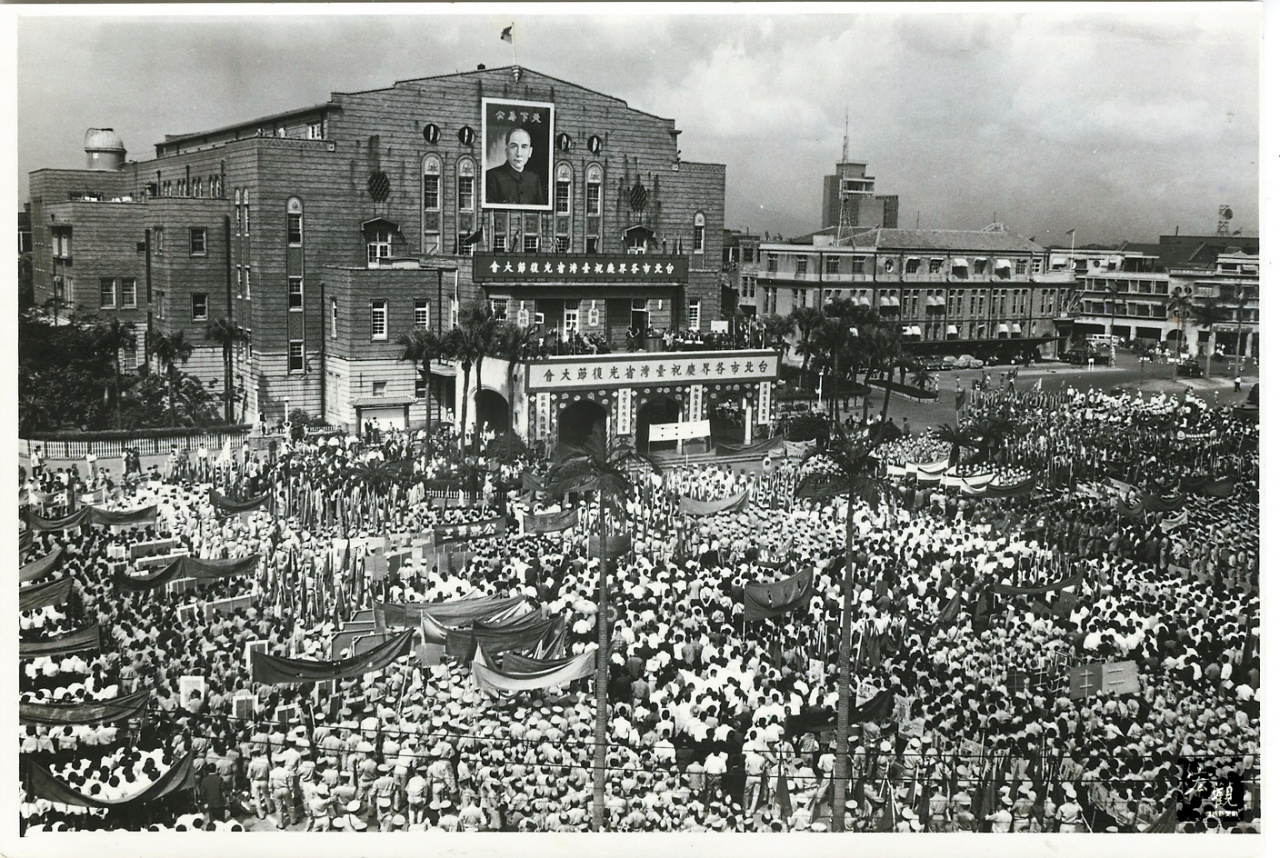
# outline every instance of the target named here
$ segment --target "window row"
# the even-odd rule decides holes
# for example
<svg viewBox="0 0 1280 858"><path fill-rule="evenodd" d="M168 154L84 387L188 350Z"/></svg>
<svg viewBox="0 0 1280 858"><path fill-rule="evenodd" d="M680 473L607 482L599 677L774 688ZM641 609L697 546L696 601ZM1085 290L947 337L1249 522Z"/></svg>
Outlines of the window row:
<svg viewBox="0 0 1280 858"><path fill-rule="evenodd" d="M223 181L221 175L212 175L206 178L200 177L191 178L187 177L175 180L166 180L159 182L158 188L155 184L149 186L153 196L157 193L164 197L181 197L210 198L217 199L223 197Z"/></svg>

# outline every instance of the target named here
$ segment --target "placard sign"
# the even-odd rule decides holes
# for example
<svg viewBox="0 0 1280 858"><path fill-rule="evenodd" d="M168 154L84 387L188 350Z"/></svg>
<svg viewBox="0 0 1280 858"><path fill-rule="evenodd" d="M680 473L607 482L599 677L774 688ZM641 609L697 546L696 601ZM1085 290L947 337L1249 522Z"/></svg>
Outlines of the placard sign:
<svg viewBox="0 0 1280 858"><path fill-rule="evenodd" d="M710 433L710 420L700 420L666 424L652 424L649 428L649 439L651 443L664 441L683 440L708 437Z"/></svg>

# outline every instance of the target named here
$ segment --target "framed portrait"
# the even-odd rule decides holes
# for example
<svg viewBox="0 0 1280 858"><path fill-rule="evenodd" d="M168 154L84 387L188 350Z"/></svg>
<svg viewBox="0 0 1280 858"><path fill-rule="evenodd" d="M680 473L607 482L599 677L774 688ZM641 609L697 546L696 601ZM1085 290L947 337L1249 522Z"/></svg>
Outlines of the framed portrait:
<svg viewBox="0 0 1280 858"><path fill-rule="evenodd" d="M186 675L179 678L179 697L181 706L186 708L192 703L194 696L198 693L201 699L207 701L208 694L206 677L197 675Z"/></svg>
<svg viewBox="0 0 1280 858"><path fill-rule="evenodd" d="M552 211L552 161L555 107L552 103L483 98L482 103L482 163L484 178L481 186L483 208L524 211Z"/></svg>

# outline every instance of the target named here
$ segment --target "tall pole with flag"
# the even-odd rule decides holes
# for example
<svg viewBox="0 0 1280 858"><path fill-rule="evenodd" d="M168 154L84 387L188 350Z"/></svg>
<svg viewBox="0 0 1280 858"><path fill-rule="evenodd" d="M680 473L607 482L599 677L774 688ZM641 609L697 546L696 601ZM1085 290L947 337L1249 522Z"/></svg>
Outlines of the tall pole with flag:
<svg viewBox="0 0 1280 858"><path fill-rule="evenodd" d="M518 65L518 61L514 41L513 32L514 22L502 30L500 37L501 40L511 44L512 48L513 65Z"/></svg>

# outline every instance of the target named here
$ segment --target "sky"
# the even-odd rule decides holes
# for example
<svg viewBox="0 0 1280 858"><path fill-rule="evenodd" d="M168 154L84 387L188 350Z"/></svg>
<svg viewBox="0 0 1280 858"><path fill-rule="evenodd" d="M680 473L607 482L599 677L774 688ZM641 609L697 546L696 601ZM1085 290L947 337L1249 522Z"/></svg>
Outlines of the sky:
<svg viewBox="0 0 1280 858"><path fill-rule="evenodd" d="M631 107L676 120L683 160L726 164L726 227L793 236L819 228L822 180L840 158L847 110L850 158L867 163L878 193L899 195L901 228L979 229L995 221L1042 244L1080 244L1154 240L1163 233L1213 233L1220 203L1233 207L1232 229L1259 234L1260 45L1264 13L1260 3L963 5L942 3L922 6L725 6L609 8L571 4L552 14L523 5L416 8L359 5L328 15L319 7L133 7L120 12L81 7L34 7L16 12L18 199L26 200L28 171L44 167L82 167L85 129L114 127L134 159L146 159L164 135L197 131L328 100L330 93L384 87L400 80L513 63L624 99ZM513 24L514 46L498 39Z"/></svg>

